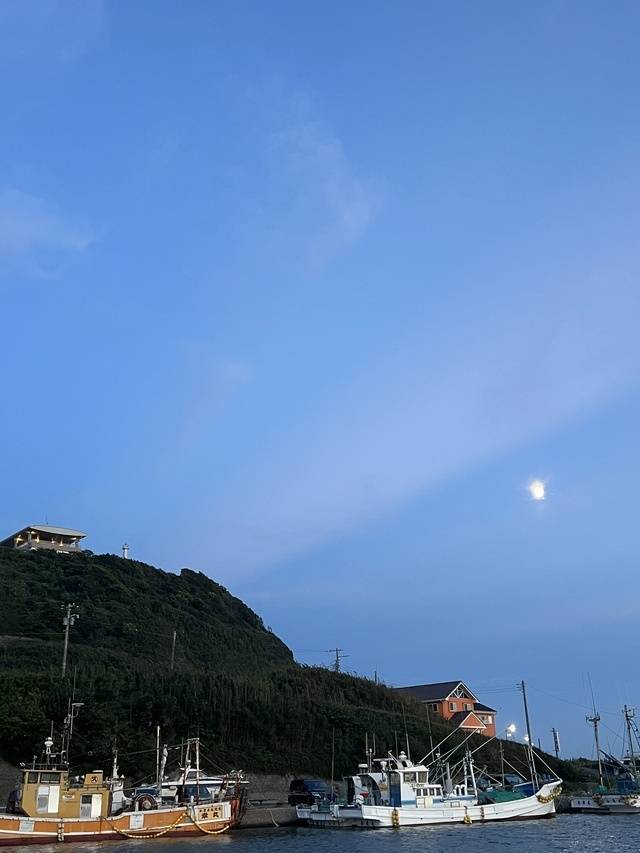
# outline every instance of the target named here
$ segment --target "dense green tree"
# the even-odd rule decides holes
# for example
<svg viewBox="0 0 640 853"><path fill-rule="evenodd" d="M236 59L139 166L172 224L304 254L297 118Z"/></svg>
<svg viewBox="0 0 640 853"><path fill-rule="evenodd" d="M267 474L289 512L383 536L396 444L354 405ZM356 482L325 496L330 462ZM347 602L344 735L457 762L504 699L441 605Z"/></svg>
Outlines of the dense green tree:
<svg viewBox="0 0 640 853"><path fill-rule="evenodd" d="M429 752L430 730L435 743L452 731L441 719L429 720L425 708L388 688L367 679L296 664L290 651L245 604L201 573L185 569L178 575L110 555L61 555L54 552L21 552L0 548L0 581L4 599L0 624L0 755L11 761L27 760L39 753L52 719L58 728L64 718L70 693L85 704L75 726L72 760L79 768L108 767L113 746L117 742L123 772L133 778L152 770L156 725L162 725L163 740L172 745L197 732L217 765L269 772L302 772L329 776L333 741L336 777L351 771L364 756L365 735L375 736L378 755L403 744L407 735L415 758ZM82 615L73 627L66 678L61 678L62 607L73 600ZM487 744L478 763L498 766L496 742ZM505 744L510 763L523 767L523 748ZM170 665L174 630L177 638L174 669ZM449 742L461 741L462 733L456 732Z"/></svg>

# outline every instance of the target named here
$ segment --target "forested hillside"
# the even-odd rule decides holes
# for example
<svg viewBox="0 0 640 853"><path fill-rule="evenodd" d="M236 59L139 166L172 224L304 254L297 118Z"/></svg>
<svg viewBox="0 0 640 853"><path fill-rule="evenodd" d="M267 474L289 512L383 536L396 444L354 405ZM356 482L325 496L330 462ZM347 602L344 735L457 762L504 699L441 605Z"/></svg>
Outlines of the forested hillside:
<svg viewBox="0 0 640 853"><path fill-rule="evenodd" d="M290 651L245 604L202 574L184 569L178 576L141 563L108 555L27 553L0 548L0 756L11 761L24 761L39 753L52 719L59 727L75 682L75 700L85 703L74 727L74 759L78 767L108 767L114 741L118 744L123 773L137 776L154 765L153 750L156 724L162 726L163 740L170 744L197 733L220 765L269 772L301 772L329 775L332 743L335 739L335 775L350 772L363 757L365 733L375 734L378 754L404 741L406 726L414 755L428 752L430 722L436 742L451 730L442 721L429 721L424 708L389 689L365 679L296 664ZM73 601L81 614L72 631L67 676L61 678L62 606ZM523 751L512 744L506 745L513 762L523 764ZM484 760L496 762L495 742L483 750ZM170 669L172 638L176 630L175 667Z"/></svg>

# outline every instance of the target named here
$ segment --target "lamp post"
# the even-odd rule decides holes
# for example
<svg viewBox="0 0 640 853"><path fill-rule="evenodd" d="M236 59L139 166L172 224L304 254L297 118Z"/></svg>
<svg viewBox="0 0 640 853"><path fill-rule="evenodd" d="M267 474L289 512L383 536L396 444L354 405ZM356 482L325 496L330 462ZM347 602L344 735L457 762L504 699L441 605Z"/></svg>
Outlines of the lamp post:
<svg viewBox="0 0 640 853"><path fill-rule="evenodd" d="M501 738L500 743L501 771L502 785L503 791L505 788L505 778L504 759L504 755L503 742ZM509 740L508 739L512 737L516 730L516 727L514 723L510 723L505 729L505 739Z"/></svg>
<svg viewBox="0 0 640 853"><path fill-rule="evenodd" d="M79 618L79 614L74 603L70 603L62 608L65 613L62 622L64 630L64 642L62 664L62 677L65 678L67 663L67 657L69 641L69 636L70 628L74 625L75 621Z"/></svg>

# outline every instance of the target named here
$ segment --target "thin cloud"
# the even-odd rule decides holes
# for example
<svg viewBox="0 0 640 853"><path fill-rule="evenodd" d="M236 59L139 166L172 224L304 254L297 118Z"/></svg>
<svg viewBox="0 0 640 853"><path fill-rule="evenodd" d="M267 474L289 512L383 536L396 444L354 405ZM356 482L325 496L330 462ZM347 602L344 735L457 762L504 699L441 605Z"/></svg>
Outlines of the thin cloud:
<svg viewBox="0 0 640 853"><path fill-rule="evenodd" d="M315 268L322 267L360 240L376 217L382 202L382 193L379 181L360 175L350 160L341 141L332 129L320 121L308 119L296 119L286 129L273 134L272 143L276 157L280 158L289 190L296 221L293 226L302 221L305 232L303 243L308 262Z"/></svg>
<svg viewBox="0 0 640 853"><path fill-rule="evenodd" d="M640 380L640 365L635 357L635 319L640 302L631 276L613 285L606 274L597 285L582 285L574 290L585 308L575 307L571 321L554 315L561 297L538 322L545 329L544 346L529 347L529 316L488 322L481 338L470 344L466 327L454 333L443 351L415 342L391 365L383 362L372 367L369 378L349 389L349 394L321 412L312 413L301 428L286 437L286 450L276 449L260 470L253 469L249 495L244 484L236 494L225 492L225 506L214 509L221 526L215 534L216 547L206 560L218 571L254 572L317 547L403 506L422 493L585 416Z"/></svg>
<svg viewBox="0 0 640 853"><path fill-rule="evenodd" d="M17 266L34 274L39 270L43 274L54 271L62 256L83 252L93 241L94 236L88 227L72 221L57 204L13 188L5 188L0 191L0 262L3 267L13 269Z"/></svg>
<svg viewBox="0 0 640 853"><path fill-rule="evenodd" d="M105 0L2 0L2 27L0 31L0 57L12 59L32 59L36 57L47 62L53 59L63 63L79 59L95 46L104 33L106 24Z"/></svg>

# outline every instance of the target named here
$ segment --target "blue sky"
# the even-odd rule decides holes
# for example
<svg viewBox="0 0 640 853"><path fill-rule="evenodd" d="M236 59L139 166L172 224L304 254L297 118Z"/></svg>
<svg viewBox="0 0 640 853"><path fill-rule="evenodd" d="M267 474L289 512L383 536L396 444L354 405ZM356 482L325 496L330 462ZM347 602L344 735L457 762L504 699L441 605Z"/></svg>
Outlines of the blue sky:
<svg viewBox="0 0 640 853"><path fill-rule="evenodd" d="M331 645L347 650L346 667L399 684L464 677L508 721L522 722L514 682L528 679L536 732L548 748L554 724L568 753L589 753L587 672L593 681L615 752L621 702L640 703L637 582L640 395L638 308L640 8L633 2L446 3L140 2L126 4L97 0L4 0L0 4L0 86L3 108L0 142L0 363L3 375L0 522L5 532L42 520L88 530L93 551L117 551L128 540L133 556L167 569L201 568L250 603L305 662L326 662ZM535 476L548 482L547 501L532 503L526 485Z"/></svg>

